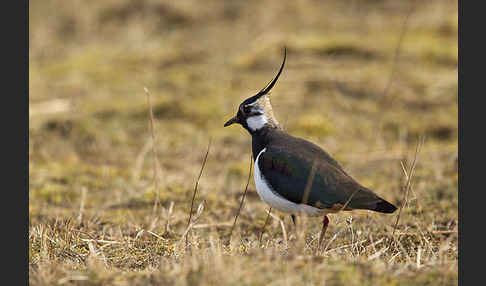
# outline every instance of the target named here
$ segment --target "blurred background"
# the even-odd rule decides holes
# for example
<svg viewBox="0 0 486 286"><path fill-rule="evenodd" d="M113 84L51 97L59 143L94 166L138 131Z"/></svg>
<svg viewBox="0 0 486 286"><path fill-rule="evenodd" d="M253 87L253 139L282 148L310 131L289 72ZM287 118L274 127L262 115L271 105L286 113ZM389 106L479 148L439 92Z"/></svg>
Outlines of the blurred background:
<svg viewBox="0 0 486 286"><path fill-rule="evenodd" d="M357 0L335 1L298 0L294 1L195 1L117 0L95 1L31 0L29 5L29 218L31 227L77 214L82 200L85 214L128 229L134 225L146 225L157 194L164 209L174 202L173 232L182 232L195 182L210 138L212 143L195 204L206 198L205 214L200 222L231 221L238 207L248 174L251 138L240 126L223 127L223 123L234 115L240 102L260 90L277 73L286 45L288 54L286 66L271 96L276 117L288 132L316 143L331 154L360 182L396 204L403 200L404 176L400 162L410 167L420 135L426 137L418 157L413 186L405 213L416 217L408 222L404 214L405 229L452 229L457 224L458 58L457 1L436 0L428 1ZM243 236L254 237L265 218L265 206L257 197L252 179L239 223ZM158 191L154 188L148 99L143 87L148 88L153 109L157 156L160 166ZM377 224L393 225L394 217L376 216ZM166 226L161 222L151 226L155 233L167 232ZM31 260L37 252L32 247Z"/></svg>

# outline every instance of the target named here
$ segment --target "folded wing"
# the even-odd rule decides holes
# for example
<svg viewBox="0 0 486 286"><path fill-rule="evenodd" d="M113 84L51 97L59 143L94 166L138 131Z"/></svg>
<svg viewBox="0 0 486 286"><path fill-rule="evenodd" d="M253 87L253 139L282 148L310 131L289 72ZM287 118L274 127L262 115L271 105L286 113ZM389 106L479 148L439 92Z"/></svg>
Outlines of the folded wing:
<svg viewBox="0 0 486 286"><path fill-rule="evenodd" d="M286 199L296 203L302 203L320 208L334 208L338 205L343 205L349 200L347 207L351 209L365 209L383 212L393 212L396 208L376 195L370 190L364 187L351 178L329 154L310 142L293 137L296 139L301 140L298 151L282 146L272 146L262 153L258 162L261 172L274 191ZM311 170L314 163L314 174L311 179ZM305 192L308 183L307 192Z"/></svg>

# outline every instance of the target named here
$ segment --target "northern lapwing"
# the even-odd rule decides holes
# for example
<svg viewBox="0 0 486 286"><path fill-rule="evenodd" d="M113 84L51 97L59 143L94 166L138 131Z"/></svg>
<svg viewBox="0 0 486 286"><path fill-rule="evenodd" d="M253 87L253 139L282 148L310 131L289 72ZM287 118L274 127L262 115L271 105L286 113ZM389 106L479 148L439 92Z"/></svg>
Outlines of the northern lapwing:
<svg viewBox="0 0 486 286"><path fill-rule="evenodd" d="M276 83L283 70L286 59L286 50L285 48L283 61L279 70L274 79L255 95L246 99L240 104L236 115L225 123L224 128L237 122L252 135L252 153L254 161L254 180L257 192L262 200L273 208L291 215L292 219L295 225L295 215L304 214L310 216L323 216L323 223L318 246L320 247L329 222L327 214L347 210L363 209L384 213L392 213L396 210L395 206L377 195L371 190L361 185L344 171L340 164L325 151L315 144L303 139L295 137L285 132L274 116L269 98L269 93Z"/></svg>

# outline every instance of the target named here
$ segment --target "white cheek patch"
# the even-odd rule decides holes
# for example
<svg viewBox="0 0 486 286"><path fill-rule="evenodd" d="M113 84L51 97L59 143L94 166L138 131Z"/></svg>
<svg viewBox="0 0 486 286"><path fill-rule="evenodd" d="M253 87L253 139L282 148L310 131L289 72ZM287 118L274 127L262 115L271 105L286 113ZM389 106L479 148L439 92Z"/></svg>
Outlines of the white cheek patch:
<svg viewBox="0 0 486 286"><path fill-rule="evenodd" d="M268 122L267 118L265 114L260 115L252 116L246 119L248 127L253 131L255 131L264 127L264 125Z"/></svg>

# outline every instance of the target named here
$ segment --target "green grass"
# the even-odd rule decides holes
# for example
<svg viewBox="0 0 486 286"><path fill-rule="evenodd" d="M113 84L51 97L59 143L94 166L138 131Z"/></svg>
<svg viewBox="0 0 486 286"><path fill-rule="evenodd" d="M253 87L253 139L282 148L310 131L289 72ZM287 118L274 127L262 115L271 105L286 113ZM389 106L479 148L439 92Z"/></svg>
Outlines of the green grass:
<svg viewBox="0 0 486 286"><path fill-rule="evenodd" d="M106 1L89 3L75 0L69 5L57 0L30 3L29 40L29 279L31 285L439 285L457 285L458 170L457 166L458 116L457 49L457 2L431 1L417 5L409 20L395 66L394 55L410 3L391 1L288 1L244 2L154 1ZM361 210L330 215L331 222L324 240L325 251L315 252L321 219L302 217L296 231L289 217L276 211L271 212L282 221L289 239L286 246L281 223L271 216L260 245L258 240L267 215L252 180L230 243L227 239L248 178L251 137L238 125L223 129L223 123L234 115L240 102L260 90L274 75L280 64L283 44L289 48L286 67L271 97L276 117L288 132L316 143L334 156L355 179L397 205L402 204L405 179L400 163L411 166L418 138L425 135L408 198L394 239L392 233L398 212L390 216ZM184 238L193 191L210 137L211 148L195 200L195 208L204 202L204 208L188 237L187 249ZM155 189L146 87L150 90L160 174ZM388 94L382 94L394 70ZM158 197L160 202L156 213L152 209Z"/></svg>

